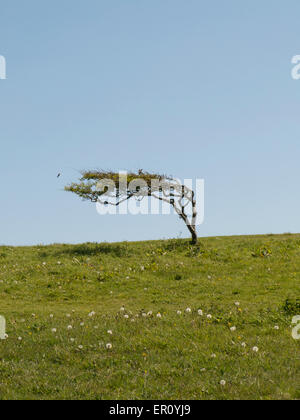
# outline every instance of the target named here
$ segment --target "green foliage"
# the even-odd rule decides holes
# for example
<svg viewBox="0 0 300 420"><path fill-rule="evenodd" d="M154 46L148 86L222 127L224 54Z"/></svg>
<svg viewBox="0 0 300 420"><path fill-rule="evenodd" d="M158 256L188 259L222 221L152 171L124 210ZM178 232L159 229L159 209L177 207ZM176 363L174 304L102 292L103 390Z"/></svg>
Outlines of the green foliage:
<svg viewBox="0 0 300 420"><path fill-rule="evenodd" d="M141 170L138 172L128 172L126 177L118 172L97 170L95 171L83 171L81 179L77 183L73 183L65 187L65 191L74 193L84 200L88 200L95 202L103 195L107 194L108 188L102 190L97 187L99 182L108 180L113 181L117 191L123 195L130 195L131 192L129 188L130 184L133 180L140 180L144 181L148 188L149 195L151 195L151 184L153 180L158 180L162 181L171 179L169 176L160 174L150 173ZM124 181L125 183L125 192L124 189Z"/></svg>
<svg viewBox="0 0 300 420"><path fill-rule="evenodd" d="M300 299L287 299L285 302L283 309L289 315L300 315Z"/></svg>
<svg viewBox="0 0 300 420"><path fill-rule="evenodd" d="M264 258L272 256L272 250L265 246L260 248L259 248L252 252L252 256L255 257L260 257Z"/></svg>

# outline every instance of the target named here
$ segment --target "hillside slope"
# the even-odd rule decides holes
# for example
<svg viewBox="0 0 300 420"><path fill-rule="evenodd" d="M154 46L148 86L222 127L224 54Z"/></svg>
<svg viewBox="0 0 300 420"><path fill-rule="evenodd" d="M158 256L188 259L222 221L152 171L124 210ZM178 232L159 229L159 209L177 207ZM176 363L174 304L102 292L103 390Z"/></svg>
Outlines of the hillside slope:
<svg viewBox="0 0 300 420"><path fill-rule="evenodd" d="M176 240L134 243L105 244L61 245L26 247L0 247L0 314L6 318L8 339L0 341L0 399L7 399L203 399L300 399L299 354L300 342L293 339L291 333L291 322L294 315L300 315L299 301L300 295L300 235L269 235L263 236L208 238L202 239L197 247L191 247L187 240Z"/></svg>

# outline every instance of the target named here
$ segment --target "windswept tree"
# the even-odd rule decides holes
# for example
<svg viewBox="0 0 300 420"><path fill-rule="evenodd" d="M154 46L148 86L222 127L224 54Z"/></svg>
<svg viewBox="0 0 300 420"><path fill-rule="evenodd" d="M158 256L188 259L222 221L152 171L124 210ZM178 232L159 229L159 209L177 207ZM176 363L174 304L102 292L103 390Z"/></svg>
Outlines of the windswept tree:
<svg viewBox="0 0 300 420"><path fill-rule="evenodd" d="M186 225L192 237L192 244L197 244L197 210L196 195L194 191L173 177L158 174L150 173L140 170L138 172L124 173L97 170L95 171L83 171L79 181L65 187L65 190L74 193L83 199L106 206L119 206L123 203L131 199L142 200L147 197L151 197L169 204L183 221Z"/></svg>

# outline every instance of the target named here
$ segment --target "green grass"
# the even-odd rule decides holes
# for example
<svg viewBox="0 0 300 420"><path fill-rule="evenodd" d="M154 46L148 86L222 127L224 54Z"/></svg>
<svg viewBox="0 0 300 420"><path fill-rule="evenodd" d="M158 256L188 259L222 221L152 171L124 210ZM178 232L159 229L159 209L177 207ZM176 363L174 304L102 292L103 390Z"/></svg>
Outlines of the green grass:
<svg viewBox="0 0 300 420"><path fill-rule="evenodd" d="M8 339L0 341L0 399L300 399L300 342L293 339L291 333L291 319L298 312L300 292L300 235L269 236L209 238L201 240L198 247L191 247L187 240L176 240L138 243L65 245L26 247L0 247L0 314L6 317ZM91 317L87 316L92 310L97 313ZM256 353L252 350L255 345L260 350ZM112 343L112 349L105 348L108 343ZM198 314L199 309L204 311L203 317ZM225 386L220 385L221 380L227 381ZM150 310L153 314L143 318ZM184 312L191 307L192 313ZM229 330L235 325L236 331Z"/></svg>

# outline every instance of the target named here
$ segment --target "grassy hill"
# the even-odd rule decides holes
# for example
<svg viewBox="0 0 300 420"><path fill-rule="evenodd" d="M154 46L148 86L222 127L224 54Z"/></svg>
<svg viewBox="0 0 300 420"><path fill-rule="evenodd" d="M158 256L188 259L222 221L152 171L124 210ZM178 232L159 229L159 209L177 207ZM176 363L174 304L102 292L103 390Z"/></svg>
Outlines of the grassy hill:
<svg viewBox="0 0 300 420"><path fill-rule="evenodd" d="M0 247L0 314L6 317L8 339L0 341L0 399L248 399L300 399L300 367L299 354L300 342L293 339L291 333L291 322L293 315L300 315L299 301L300 295L300 235L210 238L202 239L197 247L191 247L187 240L176 240L136 243L65 245L26 247Z"/></svg>

